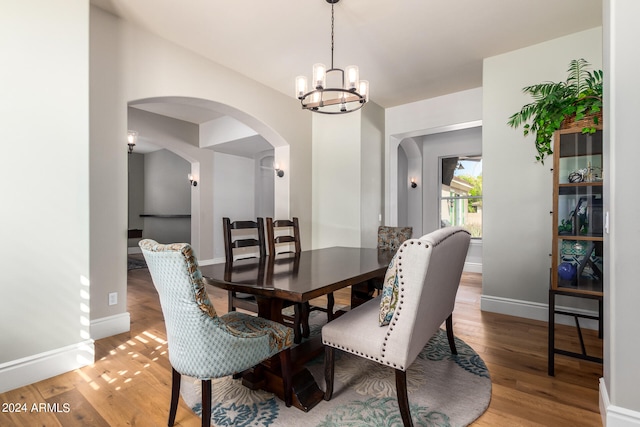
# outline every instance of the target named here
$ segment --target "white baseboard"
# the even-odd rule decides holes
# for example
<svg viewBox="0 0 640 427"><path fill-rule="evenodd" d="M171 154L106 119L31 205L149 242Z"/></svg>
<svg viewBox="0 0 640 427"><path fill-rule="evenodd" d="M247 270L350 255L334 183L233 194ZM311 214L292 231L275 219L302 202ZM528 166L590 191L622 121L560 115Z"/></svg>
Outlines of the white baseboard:
<svg viewBox="0 0 640 427"><path fill-rule="evenodd" d="M217 258L201 260L199 258L198 263L198 264L203 266L217 264L223 263L225 262L225 258L224 257L222 258Z"/></svg>
<svg viewBox="0 0 640 427"><path fill-rule="evenodd" d="M548 304L538 303L527 301L517 300L506 298L482 295L481 300L481 311L485 311L548 322L549 318ZM582 318L579 320L581 328L596 330L598 329L598 322L595 320ZM556 309L569 311L591 316L597 316L598 312L561 306L556 306ZM556 323L573 326L575 325L574 317L556 314Z"/></svg>
<svg viewBox="0 0 640 427"><path fill-rule="evenodd" d="M127 250L127 254L141 254L142 252L142 250L137 246L133 247L128 247Z"/></svg>
<svg viewBox="0 0 640 427"><path fill-rule="evenodd" d="M604 378L600 378L599 382L600 400L600 411L604 427L636 427L640 426L640 412L629 410L625 408L619 407L611 404L609 399L605 381Z"/></svg>
<svg viewBox="0 0 640 427"><path fill-rule="evenodd" d="M79 343L8 362L0 364L0 394L7 391L47 379L57 375L71 371L94 363L94 340L86 340Z"/></svg>
<svg viewBox="0 0 640 427"><path fill-rule="evenodd" d="M130 314L126 312L121 314L101 318L92 320L90 324L91 337L95 340L130 331Z"/></svg>
<svg viewBox="0 0 640 427"><path fill-rule="evenodd" d="M465 262L463 270L464 272L473 273L478 273L482 274L482 263L479 263Z"/></svg>

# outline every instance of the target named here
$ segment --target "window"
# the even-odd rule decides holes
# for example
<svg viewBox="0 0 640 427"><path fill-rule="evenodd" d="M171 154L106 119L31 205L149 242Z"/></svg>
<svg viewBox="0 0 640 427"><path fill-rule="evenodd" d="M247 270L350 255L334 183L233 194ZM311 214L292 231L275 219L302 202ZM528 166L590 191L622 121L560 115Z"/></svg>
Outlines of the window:
<svg viewBox="0 0 640 427"><path fill-rule="evenodd" d="M449 226L461 226L468 230L473 238L482 238L482 155L471 155L469 156L443 157L440 163L441 179L440 204L440 218L441 228Z"/></svg>

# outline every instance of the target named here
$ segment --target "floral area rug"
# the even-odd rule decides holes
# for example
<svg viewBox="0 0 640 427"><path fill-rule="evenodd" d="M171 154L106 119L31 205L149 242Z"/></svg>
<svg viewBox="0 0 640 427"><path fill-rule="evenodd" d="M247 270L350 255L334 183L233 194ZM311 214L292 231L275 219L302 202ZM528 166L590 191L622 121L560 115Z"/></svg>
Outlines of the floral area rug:
<svg viewBox="0 0 640 427"><path fill-rule="evenodd" d="M147 265L145 261L141 259L134 258L128 257L127 260L127 269L129 270L133 270L138 269L147 268Z"/></svg>
<svg viewBox="0 0 640 427"><path fill-rule="evenodd" d="M281 400L264 391L252 391L242 385L240 379L236 380L228 377L212 381L212 426L258 427L300 426L335 427L380 427L403 426L396 398L394 369L344 352L336 351L334 392L331 401L323 401L306 413L294 407L287 408ZM445 331L440 330L427 344L407 372L407 382L410 406L414 426L465 426L477 419L488 407L491 397L491 380L485 364L475 351L463 341L456 338L458 355L451 355ZM196 414L202 415L200 380L182 376L181 396ZM323 355L306 365L320 387L324 390ZM312 313L310 320L312 327L312 336L320 334L322 314Z"/></svg>

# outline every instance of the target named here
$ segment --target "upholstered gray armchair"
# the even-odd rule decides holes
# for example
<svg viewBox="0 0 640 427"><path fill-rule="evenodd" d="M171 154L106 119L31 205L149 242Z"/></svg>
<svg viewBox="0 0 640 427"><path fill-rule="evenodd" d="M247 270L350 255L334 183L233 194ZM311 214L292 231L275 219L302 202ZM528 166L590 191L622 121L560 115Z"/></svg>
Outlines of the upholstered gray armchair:
<svg viewBox="0 0 640 427"><path fill-rule="evenodd" d="M279 353L284 381L284 393L286 406L291 406L290 347L292 343L292 329L275 322L238 312L232 312L218 317L207 295L193 250L190 245L183 243L165 245L146 239L139 242L154 283L159 295L167 333L169 358L172 368L172 393L168 426L174 425L179 395L181 374L191 376L202 380L202 426L209 426L211 417L211 378L218 378L241 372Z"/></svg>
<svg viewBox="0 0 640 427"><path fill-rule="evenodd" d="M452 325L452 315L457 291L470 241L470 233L459 227L450 227L435 231L418 239L409 239L402 244L391 262L385 278L382 295L359 306L324 326L322 330L322 340L325 347L325 374L326 384L325 399L329 400L333 395L334 348L366 358L395 369L397 397L404 426L412 426L407 392L406 371L430 339L445 321L451 350L456 355Z"/></svg>

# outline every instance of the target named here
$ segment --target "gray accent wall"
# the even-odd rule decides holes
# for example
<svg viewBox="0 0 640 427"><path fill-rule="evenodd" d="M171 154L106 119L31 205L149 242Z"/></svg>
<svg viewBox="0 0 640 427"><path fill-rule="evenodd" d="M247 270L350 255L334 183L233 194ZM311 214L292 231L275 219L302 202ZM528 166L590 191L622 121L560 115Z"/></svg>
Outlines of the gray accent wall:
<svg viewBox="0 0 640 427"><path fill-rule="evenodd" d="M458 155L471 155L482 154L482 128L477 126L472 128L442 132L427 135L422 138L423 167L422 182L423 201L422 214L424 235L440 228L439 196L441 191L440 166L440 158Z"/></svg>
<svg viewBox="0 0 640 427"><path fill-rule="evenodd" d="M145 213L144 205L145 183L145 171L144 167L145 161L145 155L136 152L129 154L128 161L128 230L144 230L144 219L140 216ZM128 238L128 247L136 249L132 252L137 252L140 238Z"/></svg>
<svg viewBox="0 0 640 427"><path fill-rule="evenodd" d="M168 215L191 215L191 186L187 175L191 173L191 166L189 162L168 150L164 149L144 155L144 215L159 215L158 217L150 216L144 217L143 237L152 239L162 243L191 242L191 218L164 217Z"/></svg>

